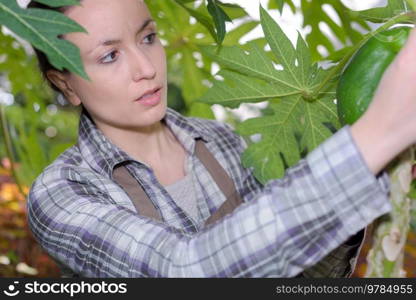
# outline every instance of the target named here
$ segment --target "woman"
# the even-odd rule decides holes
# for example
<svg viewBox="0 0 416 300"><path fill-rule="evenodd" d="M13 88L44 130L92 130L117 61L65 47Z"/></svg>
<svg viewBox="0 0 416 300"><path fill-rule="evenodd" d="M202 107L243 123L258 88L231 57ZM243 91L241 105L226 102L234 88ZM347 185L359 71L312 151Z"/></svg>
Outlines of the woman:
<svg viewBox="0 0 416 300"><path fill-rule="evenodd" d="M80 6L66 7L63 12L84 27L88 33L71 33L63 37L78 46L90 82L74 74L54 70L39 54L45 76L74 105L82 105L78 143L67 150L40 175L32 186L28 203L28 212L31 229L42 246L61 266L65 276L110 277L243 277L344 276L350 274L363 237L362 229L376 218L391 210L388 198L388 179L382 171L383 167L399 153L414 142L416 125L414 118L416 90L411 83L416 77L415 68L403 60L414 60L416 36L413 32L408 44L387 72L370 108L356 124L342 129L286 173L285 179L270 181L264 188L254 178L249 170L242 167L238 158L246 145L226 125L215 121L184 117L167 108L166 58L147 7L142 0L83 0ZM383 115L384 123L377 122Z"/></svg>

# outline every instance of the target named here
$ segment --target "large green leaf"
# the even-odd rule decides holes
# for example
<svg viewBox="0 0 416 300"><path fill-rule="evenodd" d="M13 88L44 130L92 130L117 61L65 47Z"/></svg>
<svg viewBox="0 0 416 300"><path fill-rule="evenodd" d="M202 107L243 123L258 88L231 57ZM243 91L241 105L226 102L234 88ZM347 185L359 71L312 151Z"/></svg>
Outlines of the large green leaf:
<svg viewBox="0 0 416 300"><path fill-rule="evenodd" d="M302 0L301 5L304 18L303 27L311 26L311 32L306 39L309 46L313 49L317 49L319 45L324 46L330 54L336 50L333 43L325 33L321 30L320 25L321 22L325 23L330 29L334 35L342 44L342 46L347 46L351 43L354 44L361 40L363 34L353 27L353 22L359 25L364 29L369 31L371 29L366 22L351 12L341 1L327 0L316 0L312 1ZM337 15L340 21L340 25L323 9L324 5L331 6ZM315 56L315 60L319 60L322 56Z"/></svg>
<svg viewBox="0 0 416 300"><path fill-rule="evenodd" d="M81 26L61 13L49 10L41 9L23 9L18 6L15 0L0 0L0 24L5 25L16 34L29 42L35 47L47 54L49 60L57 69L61 70L65 68L87 79L88 77L84 70L80 55L79 49L71 43L63 39L57 37L63 34L73 32L86 32ZM52 1L42 1L50 3Z"/></svg>
<svg viewBox="0 0 416 300"><path fill-rule="evenodd" d="M79 0L33 0L36 2L41 3L47 5L51 7L59 7L66 6L75 5L79 4Z"/></svg>
<svg viewBox="0 0 416 300"><path fill-rule="evenodd" d="M221 45L224 39L226 32L226 22L232 22L230 18L225 12L219 4L219 1L215 0L208 0L208 3L207 8L212 17L213 18L216 30L216 37L215 37L218 44Z"/></svg>
<svg viewBox="0 0 416 300"><path fill-rule="evenodd" d="M283 8L285 4L289 6L293 13L297 12L296 11L296 7L292 0L270 0L268 4L268 9L278 9L281 13L283 10Z"/></svg>
<svg viewBox="0 0 416 300"><path fill-rule="evenodd" d="M234 4L224 3L218 0L207 0L207 4L206 6L203 4L199 6L199 10L190 7L186 4L195 2L196 1L173 0L182 7L208 30L214 40L216 41L217 45L222 45L224 39L226 34L226 22L232 22L232 19L235 19L247 16L248 15L243 8L238 5ZM211 18L207 15L209 14Z"/></svg>
<svg viewBox="0 0 416 300"><path fill-rule="evenodd" d="M259 25L259 22L255 21L249 21L244 23L243 23L239 26L227 32L227 34L224 40L224 44L229 45L237 45L242 37Z"/></svg>
<svg viewBox="0 0 416 300"><path fill-rule="evenodd" d="M202 96L208 88L203 85L203 81L209 74L205 74L204 70L196 65L195 59L189 49L184 49L183 52L183 79L186 84L183 85L183 94L186 102L189 109L189 114L196 117L203 117L213 119L214 116L209 106L205 104L200 103L196 103L194 100Z"/></svg>
<svg viewBox="0 0 416 300"><path fill-rule="evenodd" d="M245 9L238 5L233 3L225 3L218 0L217 0L217 4L222 7L224 11L231 20L236 19L248 16L247 11L246 13Z"/></svg>
<svg viewBox="0 0 416 300"><path fill-rule="evenodd" d="M356 43L360 41L362 37L362 33L356 29L356 25L360 26L365 30L370 30L369 26L358 14L354 13L349 9L339 0L301 0L300 7L296 8L292 0L269 0L269 8L275 8L282 12L283 5L286 4L290 6L294 12L298 9L302 13L303 19L302 28L308 28L309 33L306 35L306 40L311 50L314 61L318 61L324 58L318 49L322 46L328 51L329 55L336 51L340 47L342 48ZM323 31L321 27L324 23L332 33ZM342 44L336 46L336 42L330 38L331 34ZM336 16L331 16L331 10ZM331 9L330 11L326 10L326 6Z"/></svg>
<svg viewBox="0 0 416 300"><path fill-rule="evenodd" d="M187 12L199 22L208 30L213 38L217 41L219 40L213 23L211 19L205 14L204 14L199 11L192 8L190 8L180 1L175 0L178 4L182 6Z"/></svg>
<svg viewBox="0 0 416 300"><path fill-rule="evenodd" d="M237 107L242 103L256 102L270 100L269 113L265 116L247 120L237 126L237 132L249 138L256 134L260 136L260 141L250 144L242 157L243 164L247 167L254 167L254 174L260 181L264 183L271 179L283 176L285 167L297 163L303 152L312 150L333 133L326 124L330 124L335 128L339 127L334 100L334 88L329 88L319 93L317 99L311 99L311 93L329 71L319 68L312 62L310 50L299 33L296 49L279 26L262 7L260 12L263 31L274 56L274 60L270 59L263 49L259 48L255 43L249 43L248 47L224 47L217 55L213 47L203 47L203 52L212 57L222 65L223 69L217 74L223 78L216 81L213 87L199 101L211 104L219 104L233 108Z"/></svg>

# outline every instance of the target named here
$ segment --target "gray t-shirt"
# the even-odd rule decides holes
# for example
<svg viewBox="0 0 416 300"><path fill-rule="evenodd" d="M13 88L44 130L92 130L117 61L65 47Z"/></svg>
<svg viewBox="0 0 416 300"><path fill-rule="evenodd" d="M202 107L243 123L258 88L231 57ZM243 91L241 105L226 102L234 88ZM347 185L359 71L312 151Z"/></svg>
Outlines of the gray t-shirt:
<svg viewBox="0 0 416 300"><path fill-rule="evenodd" d="M180 207L194 220L198 220L197 198L195 192L195 180L192 167L189 163L187 155L185 163L186 176L172 184L164 187L179 207Z"/></svg>

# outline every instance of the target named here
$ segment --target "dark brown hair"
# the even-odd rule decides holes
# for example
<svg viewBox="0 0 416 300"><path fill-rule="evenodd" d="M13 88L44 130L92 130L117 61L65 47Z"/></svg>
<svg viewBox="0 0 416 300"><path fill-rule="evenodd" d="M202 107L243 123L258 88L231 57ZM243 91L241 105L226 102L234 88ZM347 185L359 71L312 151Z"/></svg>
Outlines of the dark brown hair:
<svg viewBox="0 0 416 300"><path fill-rule="evenodd" d="M52 89L53 89L58 92L62 92L61 91L53 82L51 82L47 76L47 72L51 70L56 70L58 71L50 62L45 54L41 51L33 47L35 53L37 57L38 63L39 68L42 74L44 79L48 82ZM46 5L33 1L31 1L27 7L30 8L34 8L47 9L63 13L64 12L69 8L68 6L64 7L57 7L59 8L50 7ZM63 70L62 73L68 72L67 70Z"/></svg>
<svg viewBox="0 0 416 300"><path fill-rule="evenodd" d="M38 61L38 65L43 77L49 84L52 89L59 93L63 93L47 76L47 71L54 70L59 71L52 65L45 54L41 51L33 47L35 53ZM36 2L32 1L26 6L29 8L34 8L47 9L63 13L71 6L67 6L55 8ZM81 112L85 114L92 119L83 104L81 104ZM64 69L64 70L59 72L67 73L68 71Z"/></svg>

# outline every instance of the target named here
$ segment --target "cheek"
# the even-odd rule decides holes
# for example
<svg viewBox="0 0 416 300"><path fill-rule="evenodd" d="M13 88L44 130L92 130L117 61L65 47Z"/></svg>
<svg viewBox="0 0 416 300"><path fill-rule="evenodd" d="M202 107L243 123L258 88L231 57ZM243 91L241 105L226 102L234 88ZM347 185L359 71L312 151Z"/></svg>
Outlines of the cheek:
<svg viewBox="0 0 416 300"><path fill-rule="evenodd" d="M125 86L123 88L122 83L126 84L127 80L129 79L130 73L128 64L124 62L116 62L112 64L106 65L102 65L94 66L89 74L91 79L91 89L105 93L110 93L114 90L119 93Z"/></svg>
<svg viewBox="0 0 416 300"><path fill-rule="evenodd" d="M163 46L162 46L157 50L159 51L155 51L153 59L157 68L162 74L166 74L167 63L166 60L166 54Z"/></svg>
<svg viewBox="0 0 416 300"><path fill-rule="evenodd" d="M98 76L91 76L90 74L91 81L85 81L82 79L75 84L75 88L78 95L83 102L87 102L93 105L96 103L105 103L116 96L121 97L123 96L126 89L121 83L126 81L120 76L104 76L104 71Z"/></svg>

